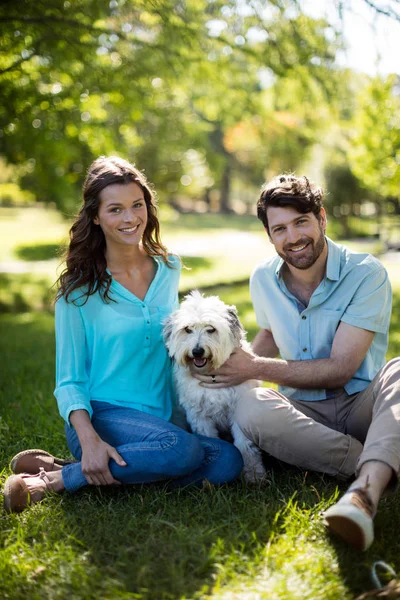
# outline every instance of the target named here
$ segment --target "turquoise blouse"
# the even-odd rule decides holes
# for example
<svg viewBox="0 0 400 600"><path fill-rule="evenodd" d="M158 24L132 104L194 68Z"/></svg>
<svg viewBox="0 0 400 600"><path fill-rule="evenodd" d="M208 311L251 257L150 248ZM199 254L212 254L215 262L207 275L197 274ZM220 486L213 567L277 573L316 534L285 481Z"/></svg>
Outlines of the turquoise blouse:
<svg viewBox="0 0 400 600"><path fill-rule="evenodd" d="M81 293L78 289L67 304L64 298L57 300L55 314L56 340L56 382L55 395L61 415L68 424L71 411L83 409L92 415L91 401L96 400L144 411L166 420L170 419L175 398L172 377L171 362L162 339L162 322L178 305L178 287L181 268L180 262L175 256L169 256L173 267L169 269L161 259L155 258L157 271L144 299L141 300L113 279L110 287L111 297L115 302L104 302L98 293L92 294L84 305L79 298Z"/></svg>

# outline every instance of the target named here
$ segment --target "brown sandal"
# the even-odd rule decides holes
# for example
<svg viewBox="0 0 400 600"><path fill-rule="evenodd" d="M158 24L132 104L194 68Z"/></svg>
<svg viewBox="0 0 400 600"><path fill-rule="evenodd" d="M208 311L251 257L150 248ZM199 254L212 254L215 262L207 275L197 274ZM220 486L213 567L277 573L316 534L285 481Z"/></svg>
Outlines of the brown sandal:
<svg viewBox="0 0 400 600"><path fill-rule="evenodd" d="M4 494L4 507L7 513L16 512L20 512L30 505L41 501L47 491L51 489L51 483L48 478L46 472L40 468L40 472L34 475L26 473L11 476L6 480L3 492Z"/></svg>

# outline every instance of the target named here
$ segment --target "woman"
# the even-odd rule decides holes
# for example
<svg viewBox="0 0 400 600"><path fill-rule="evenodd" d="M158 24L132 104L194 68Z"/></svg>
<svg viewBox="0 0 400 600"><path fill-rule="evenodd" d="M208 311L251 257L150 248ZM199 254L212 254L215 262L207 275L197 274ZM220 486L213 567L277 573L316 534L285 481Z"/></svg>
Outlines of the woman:
<svg viewBox="0 0 400 600"><path fill-rule="evenodd" d="M65 269L60 277L56 308L56 396L60 413L64 419L68 446L77 462L63 461L42 450L26 450L12 458L11 467L15 474L7 479L3 493L6 511L19 511L43 498L47 490L73 492L86 485L113 485L143 483L174 479L174 485L200 484L206 479L216 485L236 479L242 468L242 457L233 445L223 441L190 434L170 422L174 401L170 361L162 339L162 320L178 306L178 284L181 264L178 258L168 254L160 240L154 195L143 174L128 162L116 157L100 157L90 166L83 190L83 206L71 229Z"/></svg>

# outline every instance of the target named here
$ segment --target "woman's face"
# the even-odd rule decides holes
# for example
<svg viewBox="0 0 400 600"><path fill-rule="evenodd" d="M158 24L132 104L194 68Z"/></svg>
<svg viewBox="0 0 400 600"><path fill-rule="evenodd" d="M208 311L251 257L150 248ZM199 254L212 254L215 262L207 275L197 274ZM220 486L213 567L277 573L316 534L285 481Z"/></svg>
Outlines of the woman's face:
<svg viewBox="0 0 400 600"><path fill-rule="evenodd" d="M97 216L94 219L94 223L100 226L104 234L107 246L114 245L134 246L139 244L145 230L148 220L147 209L142 189L135 182L131 182L127 184L112 184L103 189L100 193L100 202Z"/></svg>

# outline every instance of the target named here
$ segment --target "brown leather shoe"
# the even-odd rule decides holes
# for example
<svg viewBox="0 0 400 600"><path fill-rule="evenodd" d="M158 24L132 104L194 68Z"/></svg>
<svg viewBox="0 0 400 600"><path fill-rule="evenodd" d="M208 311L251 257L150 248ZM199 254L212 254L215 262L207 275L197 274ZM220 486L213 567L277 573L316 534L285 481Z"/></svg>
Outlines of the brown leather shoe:
<svg viewBox="0 0 400 600"><path fill-rule="evenodd" d="M31 474L38 474L41 468L48 472L61 469L63 466L77 462L72 460L66 460L58 458L43 450L39 449L29 449L19 453L12 458L10 465L10 470L16 474L26 473Z"/></svg>
<svg viewBox="0 0 400 600"><path fill-rule="evenodd" d="M4 507L7 512L20 512L30 505L41 501L48 489L51 489L51 485L44 470L42 468L39 473L34 475L26 473L11 476L6 480L3 492L4 496Z"/></svg>

